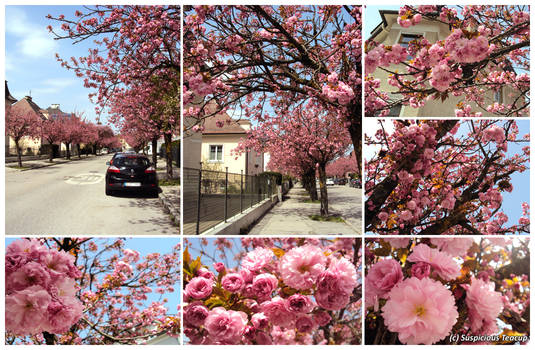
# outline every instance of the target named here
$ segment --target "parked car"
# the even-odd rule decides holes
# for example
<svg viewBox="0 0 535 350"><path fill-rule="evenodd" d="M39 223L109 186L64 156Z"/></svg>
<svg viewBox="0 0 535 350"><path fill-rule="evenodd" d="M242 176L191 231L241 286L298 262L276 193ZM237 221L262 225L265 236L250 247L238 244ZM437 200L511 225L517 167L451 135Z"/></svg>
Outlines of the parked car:
<svg viewBox="0 0 535 350"><path fill-rule="evenodd" d="M326 180L326 185L329 186L333 186L335 184L333 180L334 179L330 179L330 178Z"/></svg>
<svg viewBox="0 0 535 350"><path fill-rule="evenodd" d="M121 153L115 153L110 162L105 163L109 166L106 173L106 179L105 191L106 195L110 195L115 191L147 191L154 195L158 194L158 182L155 169L147 156L141 154L129 153Z"/></svg>
<svg viewBox="0 0 535 350"><path fill-rule="evenodd" d="M346 185L347 181L347 179L345 178L339 178L338 180L337 178L336 184L339 185Z"/></svg>
<svg viewBox="0 0 535 350"><path fill-rule="evenodd" d="M351 179L350 182L350 187L359 188L361 188L361 182L357 179Z"/></svg>

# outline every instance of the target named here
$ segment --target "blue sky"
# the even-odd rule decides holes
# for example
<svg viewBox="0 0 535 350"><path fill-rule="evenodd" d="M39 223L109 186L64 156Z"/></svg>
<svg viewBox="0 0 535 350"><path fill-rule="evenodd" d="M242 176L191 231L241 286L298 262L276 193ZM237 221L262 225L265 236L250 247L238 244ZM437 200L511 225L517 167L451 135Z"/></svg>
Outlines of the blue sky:
<svg viewBox="0 0 535 350"><path fill-rule="evenodd" d="M5 78L8 82L10 93L18 100L31 93L33 101L43 108L47 108L54 104L60 104L60 108L65 112L81 112L87 120L95 121L96 115L94 109L94 105L90 103L88 96L91 90L83 87L83 79L76 77L74 73L60 66L55 57L56 53L65 58L85 56L93 41L88 41L73 45L67 40L55 40L45 27L49 26L58 27L57 23L46 18L47 13L56 16L63 13L67 18L73 18L76 9L81 9L81 6L5 6ZM101 119L102 123L106 123L105 117Z"/></svg>
<svg viewBox="0 0 535 350"><path fill-rule="evenodd" d="M143 260L143 257L150 253L156 253L165 254L171 252L172 247L180 243L180 238L127 238L124 245L125 250L127 248L140 252L140 260ZM177 308L180 300L179 295L181 288L179 282L174 285L175 292L163 294L169 301L165 304L169 314L177 314ZM148 299L145 301L146 305L150 305L150 303L159 299L160 294L153 293L147 295ZM18 238L6 238L5 243L6 247ZM97 238L97 245L101 238ZM181 264L181 262L177 260L176 264Z"/></svg>

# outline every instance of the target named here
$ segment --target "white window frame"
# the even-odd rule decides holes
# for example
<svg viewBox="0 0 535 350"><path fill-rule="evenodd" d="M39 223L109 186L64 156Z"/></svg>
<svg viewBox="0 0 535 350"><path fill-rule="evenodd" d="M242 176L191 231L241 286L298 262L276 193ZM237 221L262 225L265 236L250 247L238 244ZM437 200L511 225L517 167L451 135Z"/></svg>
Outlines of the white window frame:
<svg viewBox="0 0 535 350"><path fill-rule="evenodd" d="M223 163L224 161L224 145L222 144L210 144L208 148L208 161L211 163ZM221 160L219 160L217 159L218 153L216 148L216 154L215 152L216 159L211 159L211 154L212 154L211 150L213 146L214 147L221 148L221 153L220 151L221 156Z"/></svg>

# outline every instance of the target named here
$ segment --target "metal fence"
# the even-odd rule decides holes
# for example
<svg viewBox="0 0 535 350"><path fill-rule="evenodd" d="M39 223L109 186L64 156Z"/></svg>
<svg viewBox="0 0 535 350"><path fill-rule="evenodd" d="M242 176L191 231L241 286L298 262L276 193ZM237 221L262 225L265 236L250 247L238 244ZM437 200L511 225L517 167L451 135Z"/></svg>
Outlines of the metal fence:
<svg viewBox="0 0 535 350"><path fill-rule="evenodd" d="M216 171L183 168L183 233L187 235L199 234L236 215L277 193L276 177L269 175L248 175Z"/></svg>

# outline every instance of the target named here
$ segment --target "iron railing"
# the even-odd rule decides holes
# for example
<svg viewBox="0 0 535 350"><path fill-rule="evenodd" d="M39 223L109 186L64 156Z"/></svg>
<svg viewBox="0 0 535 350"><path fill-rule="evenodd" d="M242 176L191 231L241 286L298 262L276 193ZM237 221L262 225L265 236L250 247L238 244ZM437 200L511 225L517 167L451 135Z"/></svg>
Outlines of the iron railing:
<svg viewBox="0 0 535 350"><path fill-rule="evenodd" d="M187 168L183 168L183 234L188 235L199 234L234 216L255 205L277 194L277 184L276 177L272 175L248 175L217 171Z"/></svg>

